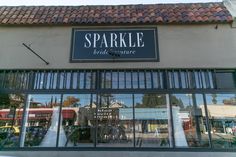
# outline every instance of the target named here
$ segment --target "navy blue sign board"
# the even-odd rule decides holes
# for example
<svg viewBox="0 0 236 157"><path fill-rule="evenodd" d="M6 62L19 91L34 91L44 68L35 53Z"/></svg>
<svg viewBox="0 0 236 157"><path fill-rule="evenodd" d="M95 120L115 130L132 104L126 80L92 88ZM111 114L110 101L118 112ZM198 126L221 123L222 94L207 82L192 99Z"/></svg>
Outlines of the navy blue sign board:
<svg viewBox="0 0 236 157"><path fill-rule="evenodd" d="M71 58L71 62L97 62L102 61L100 62L109 61L159 61L159 53L157 33L157 28L153 27L149 27L127 28L122 27L122 28L91 28L86 29L80 28L74 28L72 31L72 35Z"/></svg>

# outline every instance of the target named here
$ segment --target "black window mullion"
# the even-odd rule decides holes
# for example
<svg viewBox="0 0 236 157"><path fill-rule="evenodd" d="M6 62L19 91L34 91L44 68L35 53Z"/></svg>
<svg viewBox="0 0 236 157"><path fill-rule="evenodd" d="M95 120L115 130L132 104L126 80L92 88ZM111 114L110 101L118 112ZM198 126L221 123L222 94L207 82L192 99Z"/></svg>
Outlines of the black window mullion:
<svg viewBox="0 0 236 157"><path fill-rule="evenodd" d="M120 79L119 78L120 74L118 73L120 73L118 69L117 73L117 77L118 85L118 89L120 89L120 80L119 82Z"/></svg>
<svg viewBox="0 0 236 157"><path fill-rule="evenodd" d="M139 74L140 76L140 71L138 69L137 73L137 77L138 85L138 89L140 89L140 79Z"/></svg>
<svg viewBox="0 0 236 157"><path fill-rule="evenodd" d="M110 76L111 80L110 83L111 81L110 85L111 84L110 87L112 90L113 88L113 72L114 71L110 70L110 74L111 78Z"/></svg>
<svg viewBox="0 0 236 157"><path fill-rule="evenodd" d="M124 70L124 89L126 89L126 85L127 83L126 76L127 72L128 71Z"/></svg>
<svg viewBox="0 0 236 157"><path fill-rule="evenodd" d="M5 80L4 82L5 76L6 71L4 70L5 71L1 72L1 78L2 76L1 81L3 82L0 82L0 88L4 88L4 84Z"/></svg>
<svg viewBox="0 0 236 157"><path fill-rule="evenodd" d="M157 72L157 81L158 83L157 88L160 89L162 88L161 81L161 71L159 69Z"/></svg>
<svg viewBox="0 0 236 157"><path fill-rule="evenodd" d="M163 72L163 85L164 89L169 89L169 83L168 72L169 71L165 70Z"/></svg>
<svg viewBox="0 0 236 157"><path fill-rule="evenodd" d="M60 79L62 72L61 73L58 69L57 74L57 78L56 83L57 81L56 85L56 89L60 89L61 79Z"/></svg>
<svg viewBox="0 0 236 157"><path fill-rule="evenodd" d="M195 70L193 70L190 72L191 76L190 74L191 78L191 82L190 80L191 83L189 83L193 85L193 89L197 89L197 80L195 78Z"/></svg>
<svg viewBox="0 0 236 157"><path fill-rule="evenodd" d="M211 88L209 74L209 70L207 70L204 72L206 84L206 88L209 89Z"/></svg>
<svg viewBox="0 0 236 157"><path fill-rule="evenodd" d="M102 74L103 80L103 88L106 89L106 71L104 70Z"/></svg>
<svg viewBox="0 0 236 157"><path fill-rule="evenodd" d="M87 71L85 70L83 71L84 75L84 80L83 85L83 89L86 89L87 81L89 81L85 78L87 78Z"/></svg>
<svg viewBox="0 0 236 157"><path fill-rule="evenodd" d="M213 89L218 89L216 77L216 69L214 69L213 72L213 84L215 88Z"/></svg>

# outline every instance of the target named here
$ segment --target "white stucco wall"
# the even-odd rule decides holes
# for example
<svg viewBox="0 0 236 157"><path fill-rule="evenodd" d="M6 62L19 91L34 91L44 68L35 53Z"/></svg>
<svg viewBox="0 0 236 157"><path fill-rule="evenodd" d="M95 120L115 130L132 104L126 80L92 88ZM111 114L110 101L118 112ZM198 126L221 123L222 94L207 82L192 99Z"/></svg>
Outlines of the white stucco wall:
<svg viewBox="0 0 236 157"><path fill-rule="evenodd" d="M207 25L203 24L201 25L161 25L157 26L158 30L160 62L117 62L95 63L69 63L70 53L71 37L72 29L77 27L65 26L43 26L39 27L35 26L30 27L8 26L4 26L0 27L0 69L62 69L71 68L80 69L89 68L87 69L96 68L236 68L236 29L232 28L230 24L222 24L218 25L218 29L215 29L216 24ZM30 44L32 49L34 50L51 64L47 65L26 49L22 44L23 43Z"/></svg>

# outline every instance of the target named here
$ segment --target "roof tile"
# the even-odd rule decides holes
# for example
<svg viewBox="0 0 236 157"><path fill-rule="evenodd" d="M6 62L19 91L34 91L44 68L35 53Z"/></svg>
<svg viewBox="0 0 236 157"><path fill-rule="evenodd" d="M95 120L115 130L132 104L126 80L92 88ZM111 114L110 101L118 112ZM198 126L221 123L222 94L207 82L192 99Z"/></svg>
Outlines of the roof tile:
<svg viewBox="0 0 236 157"><path fill-rule="evenodd" d="M164 24L179 23L190 23L203 22L207 23L216 22L225 22L229 23L233 20L232 16L227 9L222 3L192 3L188 4L160 4L138 5L125 5L103 6L12 6L14 7L6 6L0 6L0 24L29 24L27 25L36 24L80 24L98 24L105 23L109 24L112 23L121 24L125 23L130 24L160 23Z"/></svg>

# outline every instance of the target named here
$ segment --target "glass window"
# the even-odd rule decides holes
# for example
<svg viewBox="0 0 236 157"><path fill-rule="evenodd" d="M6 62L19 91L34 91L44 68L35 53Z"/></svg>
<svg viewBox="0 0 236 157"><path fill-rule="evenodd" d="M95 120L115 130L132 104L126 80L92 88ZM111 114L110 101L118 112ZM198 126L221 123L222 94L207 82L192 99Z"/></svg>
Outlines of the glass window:
<svg viewBox="0 0 236 157"><path fill-rule="evenodd" d="M235 88L235 80L234 73L230 72L219 72L217 73L216 74L216 80L217 88L229 88L229 89L231 88Z"/></svg>
<svg viewBox="0 0 236 157"><path fill-rule="evenodd" d="M139 76L139 88L144 89L145 87L145 73L141 71L137 74L139 74L138 78Z"/></svg>
<svg viewBox="0 0 236 157"><path fill-rule="evenodd" d="M126 72L125 75L125 87L126 89L130 89L132 85L132 83L131 78L132 80L131 76L131 72Z"/></svg>
<svg viewBox="0 0 236 157"><path fill-rule="evenodd" d="M191 122L195 125L196 131L194 135L195 135L195 139L197 139L197 143L196 145L200 147L210 147L209 140L209 133L208 135L209 126L207 125L206 112L204 104L203 95L204 94L195 94L196 102L196 106L194 103L194 110L192 115L193 117L193 122Z"/></svg>
<svg viewBox="0 0 236 157"><path fill-rule="evenodd" d="M112 89L117 89L118 87L118 72L112 72Z"/></svg>
<svg viewBox="0 0 236 157"><path fill-rule="evenodd" d="M207 106L207 111L209 119L213 147L216 148L236 148L236 94L206 94Z"/></svg>
<svg viewBox="0 0 236 157"><path fill-rule="evenodd" d="M133 88L136 89L138 88L138 83L139 85L138 78L138 73L136 72L132 72L132 78Z"/></svg>
<svg viewBox="0 0 236 157"><path fill-rule="evenodd" d="M169 113L167 108L166 99L166 95L158 94L136 94L134 95L135 101L134 99L135 105L135 138L135 147L170 147L170 135L169 131L170 126L168 122L169 117Z"/></svg>
<svg viewBox="0 0 236 157"><path fill-rule="evenodd" d="M153 88L152 85L153 83L152 78L153 80L151 72L147 71L146 74L146 88L151 89L149 88Z"/></svg>
<svg viewBox="0 0 236 157"><path fill-rule="evenodd" d="M204 131L203 127L204 125L203 121L202 110L204 111L204 108L201 109L201 104L202 100L203 99L198 97L199 105L195 104L193 104L192 94L173 94L172 96L171 94L172 111L173 121L174 131L175 143L176 147L209 147L209 142L208 137Z"/></svg>
<svg viewBox="0 0 236 157"><path fill-rule="evenodd" d="M19 143L20 128L22 120L23 109L25 100L25 96L22 94L0 94L0 146L4 148L7 147L17 147Z"/></svg>
<svg viewBox="0 0 236 157"><path fill-rule="evenodd" d="M102 94L100 97L100 104L97 110L97 146L100 147L133 147L133 143L134 139L133 134L133 102L132 95L130 94Z"/></svg>
<svg viewBox="0 0 236 157"><path fill-rule="evenodd" d="M105 83L104 84L106 89L109 88L111 88L112 82L111 72L110 71L106 71L105 74Z"/></svg>
<svg viewBox="0 0 236 157"><path fill-rule="evenodd" d="M123 72L119 72L119 89L124 89L125 87L125 73Z"/></svg>
<svg viewBox="0 0 236 157"><path fill-rule="evenodd" d="M57 135L58 127L60 112L59 113L60 107L60 99L61 95L51 94L34 94L32 95L28 95L26 110L24 117L24 122L22 136L21 146L30 147L56 147Z"/></svg>
<svg viewBox="0 0 236 157"><path fill-rule="evenodd" d="M95 134L95 128L96 122L94 117L96 116L96 105L97 107L96 99L96 95L88 94L64 94L63 97L62 105L61 118L62 123L60 123L59 136L59 147L90 147L94 146Z"/></svg>

